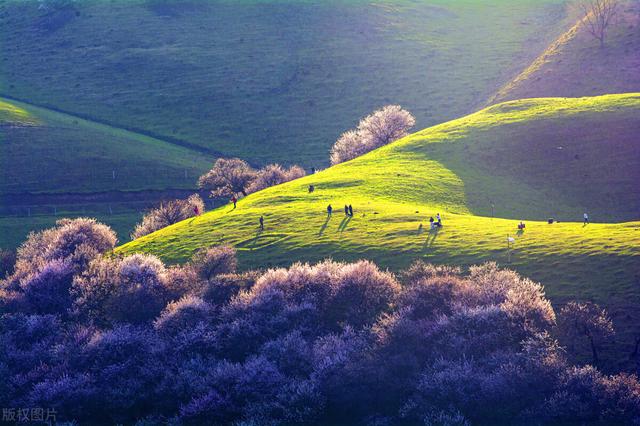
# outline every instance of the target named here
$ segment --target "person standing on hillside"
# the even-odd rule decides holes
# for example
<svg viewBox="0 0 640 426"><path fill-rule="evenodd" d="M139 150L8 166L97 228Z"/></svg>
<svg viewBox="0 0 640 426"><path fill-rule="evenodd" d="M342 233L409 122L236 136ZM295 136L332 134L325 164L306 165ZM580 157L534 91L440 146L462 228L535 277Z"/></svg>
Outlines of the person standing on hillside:
<svg viewBox="0 0 640 426"><path fill-rule="evenodd" d="M583 216L584 222L585 225L589 224L589 217L587 213L585 212Z"/></svg>
<svg viewBox="0 0 640 426"><path fill-rule="evenodd" d="M332 215L332 211L333 209L331 205L329 204L327 207L327 213L328 217L331 217Z"/></svg>
<svg viewBox="0 0 640 426"><path fill-rule="evenodd" d="M345 205L344 208L345 216L349 216L349 209L347 205Z"/></svg>
<svg viewBox="0 0 640 426"><path fill-rule="evenodd" d="M264 219L262 215L261 215L259 219L259 228L260 230L264 230Z"/></svg>
<svg viewBox="0 0 640 426"><path fill-rule="evenodd" d="M234 208L234 210L237 206L237 202L238 200L236 196L234 194L231 199L232 204L233 202Z"/></svg>
<svg viewBox="0 0 640 426"><path fill-rule="evenodd" d="M442 227L442 220L440 214L441 213L437 213L436 218L437 222L437 226L440 227Z"/></svg>
<svg viewBox="0 0 640 426"><path fill-rule="evenodd" d="M353 210L352 205L349 205L348 208L348 215L352 217L353 217Z"/></svg>

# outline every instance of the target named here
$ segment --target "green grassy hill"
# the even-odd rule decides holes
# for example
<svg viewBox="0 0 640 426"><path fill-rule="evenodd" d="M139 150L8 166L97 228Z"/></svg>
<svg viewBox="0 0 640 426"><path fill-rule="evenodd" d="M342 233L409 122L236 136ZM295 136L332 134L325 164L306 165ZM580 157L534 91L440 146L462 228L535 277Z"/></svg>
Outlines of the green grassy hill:
<svg viewBox="0 0 640 426"><path fill-rule="evenodd" d="M262 164L276 161L317 167L328 162L327 151L335 139L361 116L387 103L400 103L414 113L421 128L469 113L507 81L511 69L521 68L562 31L565 12L562 0L418 1L393 0L361 1L192 0L73 1L57 0L30 1L6 0L0 2L0 94L166 139L197 145L215 154L219 152Z"/></svg>
<svg viewBox="0 0 640 426"><path fill-rule="evenodd" d="M599 48L599 42L590 35L584 25L577 24L556 40L528 67L519 75L500 89L489 103L494 103L518 99L538 97L561 96L573 97L603 95L601 94L636 92L640 89L640 0L627 0L622 2L613 25L608 32L605 47Z"/></svg>
<svg viewBox="0 0 640 426"><path fill-rule="evenodd" d="M120 239L124 241L146 205L135 200L147 200L152 192L157 197L167 190L183 190L193 188L195 179L211 165L214 157L160 140L48 110L5 99L0 100L0 247L14 247L22 241L29 231L49 226L62 216L94 215L111 224L119 231ZM109 197L96 197L96 193L112 193Z"/></svg>
<svg viewBox="0 0 640 426"><path fill-rule="evenodd" d="M0 194L19 193L73 193L115 191L130 191L193 188L195 179L211 165L214 157L160 140L48 110L0 98L0 138L1 142Z"/></svg>
<svg viewBox="0 0 640 426"><path fill-rule="evenodd" d="M594 300L608 307L616 321L621 321L627 334L640 317L640 201L637 184L640 179L640 93L576 99L557 98L516 101L498 105L460 119L429 128L369 154L302 179L261 191L241 200L236 211L227 205L200 217L180 223L120 247L116 253L151 252L170 262L186 261L198 248L224 243L235 244L245 267L283 265L298 260L314 261L327 257L349 260L367 257L395 270L405 266L418 257L430 262L466 265L495 260L545 284L548 293L555 302L576 298ZM440 212L445 226L437 233L427 231L428 217ZM342 211L344 204L353 204L355 216L347 219ZM517 238L509 261L507 235ZM260 214L265 216L266 229L262 233L256 228ZM582 212L589 212L594 223L583 227ZM526 220L527 229L518 235L516 225L521 218ZM330 203L335 208L334 216L328 220L325 208ZM562 222L550 225L543 221L551 215ZM306 190L311 183L317 188L312 194Z"/></svg>

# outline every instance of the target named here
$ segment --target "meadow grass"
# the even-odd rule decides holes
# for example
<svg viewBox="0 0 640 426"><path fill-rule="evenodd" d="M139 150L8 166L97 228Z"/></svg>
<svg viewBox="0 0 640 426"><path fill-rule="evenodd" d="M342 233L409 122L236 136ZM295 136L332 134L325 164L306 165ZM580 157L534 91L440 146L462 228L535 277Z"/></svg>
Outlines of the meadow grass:
<svg viewBox="0 0 640 426"><path fill-rule="evenodd" d="M219 244L233 244L239 251L240 263L246 268L283 266L295 261L316 261L329 257L339 260L370 259L397 271L419 258L429 262L467 266L493 260L544 284L548 294L556 304L570 299L593 300L607 307L621 327L624 344L630 344L640 302L640 210L633 194L625 198L614 186L632 187L637 180L640 153L637 138L625 154L627 163L611 162L586 154L610 142L593 128L607 121L622 118L635 130L640 110L640 94L628 94L592 98L523 100L495 106L466 117L421 131L359 158L312 175L250 195L238 203L238 207L224 206L199 217L184 221L119 247L115 253L152 252L170 263L187 261L197 249ZM527 137L542 129L562 129L569 123L592 130L589 136L570 143L562 133L545 144L576 143L588 164L575 165L573 155L552 159L545 147L531 146L541 141ZM618 200L586 204L583 170L589 170L601 184L617 194ZM496 167L496 155L526 162L503 173ZM477 192L497 198L505 205L495 205L492 219L490 207L481 203ZM444 225L438 232L430 232L428 218L441 212ZM586 226L580 223L585 207L598 222L626 220L622 223L592 223ZM343 210L345 203L354 206L354 217L346 217ZM526 230L518 234L516 225L521 217L526 219ZM258 230L258 217L265 217L265 231ZM561 222L548 225L544 219L552 215ZM326 208L329 203L335 208L332 217L327 217ZM508 236L516 239L512 249L507 248ZM595 188L588 195L595 199L601 189ZM513 151L526 151L528 160ZM308 193L308 185L315 185L315 192ZM510 142L520 134L519 145ZM568 192L579 195L564 198Z"/></svg>
<svg viewBox="0 0 640 426"><path fill-rule="evenodd" d="M0 62L0 94L82 115L122 127L194 144L230 156L237 156L257 164L273 162L300 163L306 167L327 165L329 147L343 131L354 126L360 117L385 104L400 103L415 114L419 129L471 112L522 68L564 28L565 9L562 0L420 1L392 0L372 3L364 1L196 1L175 3L168 1L83 1L59 10L40 11L36 2L9 1L0 4L0 38L3 52Z"/></svg>
<svg viewBox="0 0 640 426"><path fill-rule="evenodd" d="M41 121L25 126L15 114L0 111L0 193L84 193L157 190L195 187L196 179L218 155L239 156L257 166L272 162L299 163L308 169L328 164L328 149L342 131L354 126L360 117L385 104L400 103L413 112L420 127L442 122L473 110L528 63L565 25L565 12L562 0L425 1L392 0L373 3L365 1L195 1L178 3L162 0L105 1L91 0L51 9L40 9L38 3L10 0L0 3L0 94L12 98L2 101ZM28 230L41 228L34 220L25 220L35 226L11 228L0 239L0 246L15 246ZM57 217L51 214L44 223L53 223ZM110 223L100 207L100 218Z"/></svg>
<svg viewBox="0 0 640 426"><path fill-rule="evenodd" d="M146 136L100 124L52 111L0 98L0 194L15 193L84 193L111 191L131 191L193 188L198 176L212 165L213 157Z"/></svg>

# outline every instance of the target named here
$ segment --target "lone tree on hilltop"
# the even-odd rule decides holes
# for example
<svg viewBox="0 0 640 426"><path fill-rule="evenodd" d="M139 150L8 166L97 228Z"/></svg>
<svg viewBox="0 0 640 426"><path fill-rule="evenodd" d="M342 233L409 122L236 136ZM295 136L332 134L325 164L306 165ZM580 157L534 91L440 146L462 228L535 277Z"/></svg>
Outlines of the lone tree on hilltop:
<svg viewBox="0 0 640 426"><path fill-rule="evenodd" d="M406 111L400 105L388 105L361 120L356 129L345 132L337 141L331 149L330 158L333 165L350 160L368 152L395 141L407 135L409 129L415 125L415 119L410 112Z"/></svg>
<svg viewBox="0 0 640 426"><path fill-rule="evenodd" d="M613 23L618 11L619 5L619 0L579 0L577 6L583 16L583 24L589 33L600 42L600 47L604 46L608 30Z"/></svg>
<svg viewBox="0 0 640 426"><path fill-rule="evenodd" d="M571 347L575 347L582 340L586 338L590 347L592 354L592 362L596 365L599 361L598 352L599 344L609 338L614 334L614 328L611 320L606 311L596 304L588 302L586 303L571 302L562 307L559 317L558 324L561 334L567 341Z"/></svg>
<svg viewBox="0 0 640 426"><path fill-rule="evenodd" d="M229 197L240 194L246 196L248 187L256 177L257 173L249 164L242 160L237 158L226 159L220 158L215 163L212 169L198 179L198 187L210 191L212 197Z"/></svg>

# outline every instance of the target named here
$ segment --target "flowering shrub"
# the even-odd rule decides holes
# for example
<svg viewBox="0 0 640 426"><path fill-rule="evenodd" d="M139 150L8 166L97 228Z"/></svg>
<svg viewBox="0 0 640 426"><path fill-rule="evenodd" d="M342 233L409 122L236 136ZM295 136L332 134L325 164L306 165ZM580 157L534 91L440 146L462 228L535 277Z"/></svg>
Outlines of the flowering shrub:
<svg viewBox="0 0 640 426"><path fill-rule="evenodd" d="M83 218L76 219L63 219L56 222L56 227L35 233L31 233L27 239L18 249L14 273L8 280L15 283L22 278L41 269L48 262L54 260L70 260L76 271L82 270L90 259L115 247L117 240L115 233L107 226L100 223L93 219Z"/></svg>
<svg viewBox="0 0 640 426"><path fill-rule="evenodd" d="M254 179L247 189L247 193L251 193L300 178L305 176L305 170L298 166L291 166L288 170L277 164L271 164L258 171Z"/></svg>
<svg viewBox="0 0 640 426"><path fill-rule="evenodd" d="M21 292L19 297L21 311L36 314L66 314L67 309L71 307L71 298L69 292L72 283L74 271L69 261L57 260L53 260L48 263L39 271L27 277L20 282Z"/></svg>
<svg viewBox="0 0 640 426"><path fill-rule="evenodd" d="M191 263L202 280L209 280L217 275L233 273L237 270L237 261L235 248L226 245L224 246L212 247L198 251L194 256Z"/></svg>
<svg viewBox="0 0 640 426"><path fill-rule="evenodd" d="M193 194L185 200L174 200L162 203L156 208L149 211L143 218L142 222L138 223L131 235L131 239L136 239L181 221L198 215L204 213L205 208L204 202L199 195Z"/></svg>
<svg viewBox="0 0 640 426"><path fill-rule="evenodd" d="M388 105L366 117L362 119L358 125L357 129L348 131L343 133L331 149L330 158L332 166L352 159L397 140L407 135L409 130L415 125L415 118L407 111L403 109L398 105Z"/></svg>
<svg viewBox="0 0 640 426"><path fill-rule="evenodd" d="M635 374L606 375L591 366L574 367L550 332L555 329L556 316L540 285L491 264L472 267L467 275L459 269L416 263L398 277L370 262L302 264L260 272L236 273L235 251L228 247L211 248L198 254L189 265L167 267L156 257L139 254L121 258L97 256L111 243L87 231L82 238L63 237L30 265L22 254L20 269L2 285L0 327L0 402L4 406L42 406L57 409L59 422L117 424L397 424L458 425L532 422L630 424L640 422L640 384ZM611 324L603 309L588 304L568 304L560 316L560 328L569 318L575 326L569 330L581 340L608 331ZM31 239L23 254L51 236L46 230Z"/></svg>
<svg viewBox="0 0 640 426"><path fill-rule="evenodd" d="M76 277L73 284L72 292L74 296L74 310L77 315L101 324L113 323L149 323L157 316L171 299L171 292L167 285L166 269L163 263L155 257L150 255L134 254L121 260L103 259L98 259L91 264L85 273Z"/></svg>
<svg viewBox="0 0 640 426"><path fill-rule="evenodd" d="M248 187L252 183L256 176L256 172L249 164L242 160L237 158L226 159L221 157L214 164L213 168L199 178L198 183L199 188L210 191L212 197L228 197L237 196L241 194L246 196Z"/></svg>
<svg viewBox="0 0 640 426"><path fill-rule="evenodd" d="M221 158L215 162L213 168L199 178L198 183L199 188L210 191L211 197L233 197L246 196L250 193L256 192L266 188L284 183L305 176L305 170L296 165L292 166L288 169L284 168L278 164L271 164L259 170L254 169L246 162L237 158L225 159Z"/></svg>

